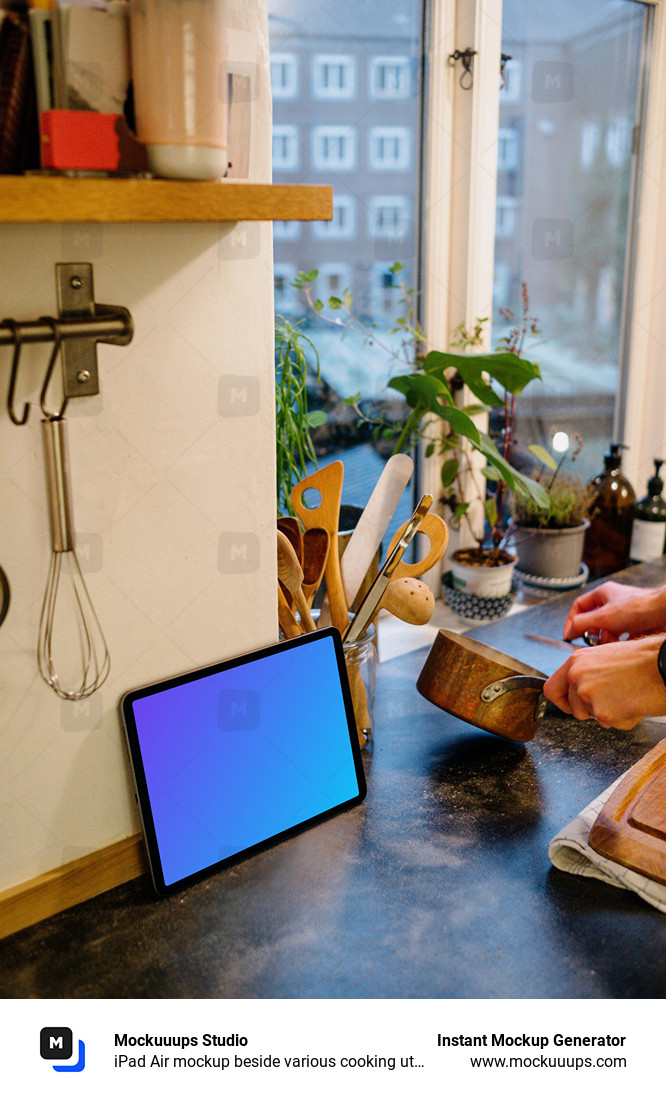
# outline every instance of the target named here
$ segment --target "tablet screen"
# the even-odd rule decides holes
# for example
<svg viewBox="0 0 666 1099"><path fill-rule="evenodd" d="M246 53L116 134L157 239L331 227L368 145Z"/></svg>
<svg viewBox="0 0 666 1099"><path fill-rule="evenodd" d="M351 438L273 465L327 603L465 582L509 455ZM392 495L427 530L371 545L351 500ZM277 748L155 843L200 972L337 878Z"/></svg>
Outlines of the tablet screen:
<svg viewBox="0 0 666 1099"><path fill-rule="evenodd" d="M153 879L158 892L165 895L207 873L237 861L361 801L366 789L340 637L336 630L326 629L132 692L123 697L121 708L132 762Z"/></svg>

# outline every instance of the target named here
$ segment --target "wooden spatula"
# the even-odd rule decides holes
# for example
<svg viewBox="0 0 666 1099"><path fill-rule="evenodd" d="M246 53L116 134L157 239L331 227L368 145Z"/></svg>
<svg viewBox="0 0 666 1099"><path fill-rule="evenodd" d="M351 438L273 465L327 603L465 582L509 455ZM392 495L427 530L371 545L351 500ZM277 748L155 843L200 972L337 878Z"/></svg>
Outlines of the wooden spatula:
<svg viewBox="0 0 666 1099"><path fill-rule="evenodd" d="M302 564L304 576L302 588L309 608L311 606L323 578L329 547L329 539L328 532L322 528L313 527L303 533L303 559Z"/></svg>
<svg viewBox="0 0 666 1099"><path fill-rule="evenodd" d="M332 624L343 634L348 626L348 613L340 569L338 550L338 526L344 470L342 461L335 461L304 479L291 490L291 502L298 517L306 530L316 527L321 527L327 531L329 539L329 548L325 568L325 579L330 605ZM306 490L316 490L322 498L316 507L308 507L303 498Z"/></svg>
<svg viewBox="0 0 666 1099"><path fill-rule="evenodd" d="M448 541L448 527L442 518L433 513L428 513L423 518L418 529L418 534L424 534L428 537L430 544L428 552L422 560L412 563L401 560L395 571L395 577L410 577L417 578L424 574L438 562L445 552ZM407 525L405 523L395 534L389 547L388 556L399 542L401 536Z"/></svg>

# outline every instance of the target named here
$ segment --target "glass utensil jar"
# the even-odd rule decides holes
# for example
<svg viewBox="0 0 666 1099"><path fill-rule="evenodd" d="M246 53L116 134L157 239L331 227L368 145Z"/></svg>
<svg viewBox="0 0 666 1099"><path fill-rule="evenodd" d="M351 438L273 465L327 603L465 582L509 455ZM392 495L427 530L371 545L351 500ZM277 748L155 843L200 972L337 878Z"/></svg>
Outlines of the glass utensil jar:
<svg viewBox="0 0 666 1099"><path fill-rule="evenodd" d="M374 643L375 627L371 624L359 639L350 643L343 643L343 647L360 747L365 749L371 746L374 724L374 703L377 651Z"/></svg>

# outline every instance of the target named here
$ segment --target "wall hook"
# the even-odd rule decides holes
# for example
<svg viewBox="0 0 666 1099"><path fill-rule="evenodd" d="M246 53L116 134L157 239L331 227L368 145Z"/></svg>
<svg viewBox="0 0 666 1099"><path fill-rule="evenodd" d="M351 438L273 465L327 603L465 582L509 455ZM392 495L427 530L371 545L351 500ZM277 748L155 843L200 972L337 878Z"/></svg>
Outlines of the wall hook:
<svg viewBox="0 0 666 1099"><path fill-rule="evenodd" d="M13 319L9 318L2 321L2 326L8 327L12 334L12 340L14 349L13 354L7 400L7 408L10 418L15 425L22 426L26 424L30 413L30 404L25 402L22 417L17 416L14 409L15 392L20 358L22 347L22 342L18 324Z"/></svg>
<svg viewBox="0 0 666 1099"><path fill-rule="evenodd" d="M53 331L54 345L49 360L46 372L40 393L40 404L43 415L47 419L58 419L63 416L68 402L68 396L64 397L59 412L50 412L46 407L46 398L49 385L51 380L58 355L61 349L62 339L60 329L60 325L55 318L46 316L39 319L50 325Z"/></svg>
<svg viewBox="0 0 666 1099"><path fill-rule="evenodd" d="M462 62L463 70L459 79L459 85L464 90L470 90L473 85L472 61L477 52L469 47L462 51L457 50L448 56L449 65L454 66L458 60Z"/></svg>

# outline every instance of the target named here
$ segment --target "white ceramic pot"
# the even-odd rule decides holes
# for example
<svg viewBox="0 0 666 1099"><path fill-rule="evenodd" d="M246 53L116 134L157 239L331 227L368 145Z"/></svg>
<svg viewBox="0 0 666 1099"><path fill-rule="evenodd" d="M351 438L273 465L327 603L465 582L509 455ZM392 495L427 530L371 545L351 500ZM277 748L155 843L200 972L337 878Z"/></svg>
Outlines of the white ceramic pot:
<svg viewBox="0 0 666 1099"><path fill-rule="evenodd" d="M486 597L497 597L507 595L511 592L514 568L517 559L513 556L507 564L496 566L473 566L462 563L458 560L458 552L452 555L450 562L451 578L452 585L455 590Z"/></svg>
<svg viewBox="0 0 666 1099"><path fill-rule="evenodd" d="M228 115L227 0L130 0L130 23L132 70L137 137L146 146L149 167L157 176L185 179L219 179L225 175L228 167L227 142Z"/></svg>
<svg viewBox="0 0 666 1099"><path fill-rule="evenodd" d="M518 567L521 572L529 575L550 578L574 578L579 576L583 552L585 533L589 525L587 518L580 526L555 530L516 526L513 538L513 547L518 557Z"/></svg>

